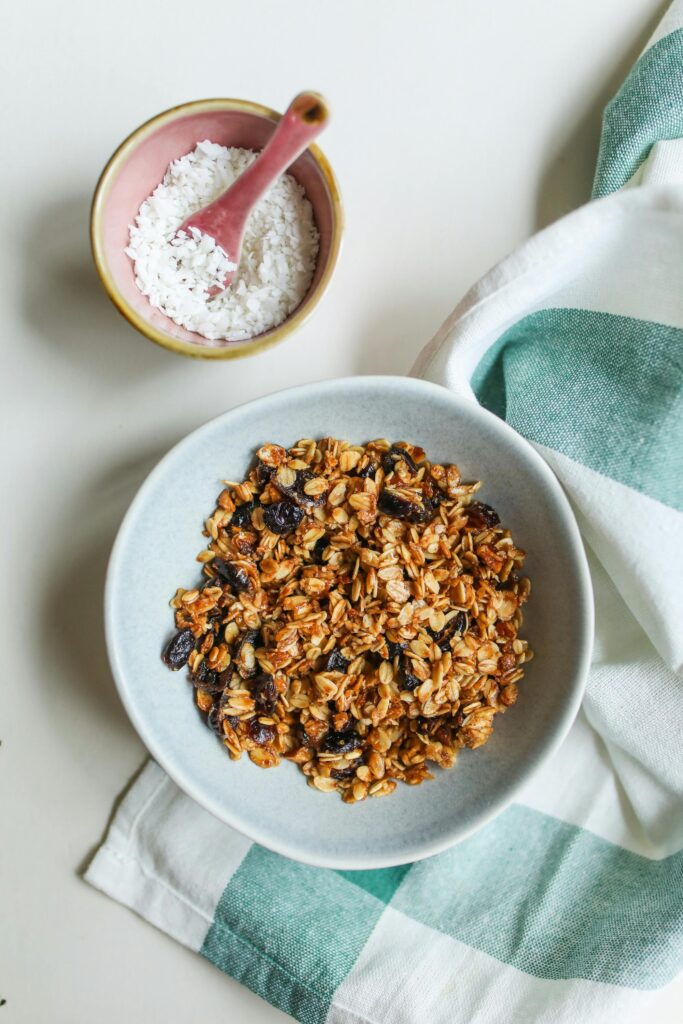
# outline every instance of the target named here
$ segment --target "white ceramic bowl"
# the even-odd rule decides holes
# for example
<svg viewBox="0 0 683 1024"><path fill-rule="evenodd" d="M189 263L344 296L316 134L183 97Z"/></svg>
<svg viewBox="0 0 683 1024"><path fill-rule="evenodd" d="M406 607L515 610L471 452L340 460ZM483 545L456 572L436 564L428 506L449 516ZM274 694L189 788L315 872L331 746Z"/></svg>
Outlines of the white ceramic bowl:
<svg viewBox="0 0 683 1024"><path fill-rule="evenodd" d="M183 790L220 819L272 850L311 864L346 869L366 869L404 863L429 856L457 842L499 813L564 738L579 708L592 645L592 593L583 547L571 509L555 476L531 446L494 415L436 385L401 377L360 377L315 383L275 394L230 411L190 434L164 457L140 489L123 522L111 557L106 588L106 636L113 673L128 715L153 756ZM242 479L258 446L268 440L288 446L301 437L337 436L359 443L381 436L420 444L434 461L457 462L465 479L483 479L481 499L494 506L528 556L525 568L533 582L531 601L525 608L524 632L536 654L521 685L518 703L497 720L492 740L476 751L463 750L453 771L436 770L436 778L418 787L399 786L391 797L352 805L308 787L298 769L289 763L268 771L255 767L246 757L234 763L197 713L185 672L169 673L159 655L174 626L168 602L178 585L189 585L200 569L194 558L204 545L203 520L213 507L222 479Z"/></svg>

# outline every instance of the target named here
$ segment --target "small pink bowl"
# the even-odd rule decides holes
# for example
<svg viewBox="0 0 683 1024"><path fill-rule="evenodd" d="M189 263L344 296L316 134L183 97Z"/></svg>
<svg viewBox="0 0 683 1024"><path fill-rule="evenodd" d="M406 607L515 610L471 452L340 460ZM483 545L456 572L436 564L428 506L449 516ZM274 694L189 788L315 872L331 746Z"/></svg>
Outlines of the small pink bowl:
<svg viewBox="0 0 683 1024"><path fill-rule="evenodd" d="M172 351L187 356L212 359L227 359L250 355L280 342L307 319L328 285L338 257L343 227L343 212L337 181L329 164L317 146L311 145L288 170L305 189L312 206L320 237L320 247L314 279L302 302L281 325L244 342L227 342L209 345L198 335L179 326L150 304L136 286L132 262L124 251L128 244L128 231L141 205L162 179L170 162L191 150L204 139L230 147L263 149L281 115L265 106L238 99L211 99L187 103L163 112L140 126L124 141L109 160L96 187L92 205L90 228L94 262L106 291L122 315L147 338Z"/></svg>

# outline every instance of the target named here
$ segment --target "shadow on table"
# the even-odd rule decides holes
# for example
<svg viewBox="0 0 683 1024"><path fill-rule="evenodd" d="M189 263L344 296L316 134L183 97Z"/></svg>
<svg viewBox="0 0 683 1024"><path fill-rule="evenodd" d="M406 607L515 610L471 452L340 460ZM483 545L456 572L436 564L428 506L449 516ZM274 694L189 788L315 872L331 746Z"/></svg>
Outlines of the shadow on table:
<svg viewBox="0 0 683 1024"><path fill-rule="evenodd" d="M607 68L601 88L593 96L589 105L566 122L547 164L542 172L536 211L536 231L542 228L590 200L598 154L602 116L605 107L621 86L670 4L670 0L660 0L651 16L638 32L627 51L615 53L614 63Z"/></svg>
<svg viewBox="0 0 683 1024"><path fill-rule="evenodd" d="M45 674L44 683L53 702L52 714L65 742L78 752L85 735L97 734L104 726L108 731L131 728L116 692L106 654L102 608L105 574L112 545L123 515L134 494L152 467L171 444L171 440L160 445L115 466L87 484L74 497L70 523L55 524L53 539L57 548L52 565L45 566L46 583L39 608L40 621L37 627L51 666L59 668L62 692L55 694L54 672ZM69 537L70 533L77 534L77 545ZM77 549L77 558L68 554Z"/></svg>
<svg viewBox="0 0 683 1024"><path fill-rule="evenodd" d="M452 306L443 306L443 297L418 295L411 301L409 296L399 304L386 309L379 309L370 317L360 336L350 374L359 375L405 375L409 373L423 348L438 330L444 320L452 311Z"/></svg>
<svg viewBox="0 0 683 1024"><path fill-rule="evenodd" d="M172 362L164 352L144 338L119 314L104 292L94 267L89 245L89 220L90 196L83 194L38 207L25 229L23 258L24 282L21 299L24 318L39 339L58 350L64 358L120 383L170 370Z"/></svg>

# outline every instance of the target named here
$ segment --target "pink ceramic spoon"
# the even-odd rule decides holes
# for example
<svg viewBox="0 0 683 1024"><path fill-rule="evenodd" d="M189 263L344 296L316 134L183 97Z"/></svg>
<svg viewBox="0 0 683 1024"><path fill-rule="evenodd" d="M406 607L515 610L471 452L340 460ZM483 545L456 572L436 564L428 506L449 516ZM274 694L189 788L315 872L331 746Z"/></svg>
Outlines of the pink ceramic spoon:
<svg viewBox="0 0 683 1024"><path fill-rule="evenodd" d="M279 122L272 136L258 157L223 194L206 207L193 214L184 221L179 230L194 228L214 238L235 265L239 264L246 222L253 207L272 184L296 159L321 132L329 120L329 111L325 100L318 93L306 92L296 96ZM227 275L223 287L228 287L234 276L235 270ZM210 294L218 294L221 290L215 287Z"/></svg>

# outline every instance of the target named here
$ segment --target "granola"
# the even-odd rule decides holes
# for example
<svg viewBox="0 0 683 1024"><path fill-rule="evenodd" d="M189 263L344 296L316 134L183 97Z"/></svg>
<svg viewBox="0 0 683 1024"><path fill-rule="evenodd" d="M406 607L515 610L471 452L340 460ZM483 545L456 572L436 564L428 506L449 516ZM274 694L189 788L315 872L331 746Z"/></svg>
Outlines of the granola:
<svg viewBox="0 0 683 1024"><path fill-rule="evenodd" d="M171 602L177 631L162 654L169 668L188 666L198 706L235 760L245 752L257 766L274 767L284 758L298 764L311 785L324 792L337 790L347 803L390 794L399 780L413 786L433 777L428 766L453 767L459 748L482 746L492 733L494 716L514 703L531 649L518 635L531 581L520 573L525 558L493 508L474 499L480 482L463 483L457 466L429 463L421 447L379 439L362 446L326 437L302 440L288 450L272 442L259 448L255 465L242 483L227 482L204 529L210 543L198 556L205 577L199 587L178 590Z"/></svg>

